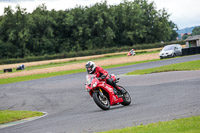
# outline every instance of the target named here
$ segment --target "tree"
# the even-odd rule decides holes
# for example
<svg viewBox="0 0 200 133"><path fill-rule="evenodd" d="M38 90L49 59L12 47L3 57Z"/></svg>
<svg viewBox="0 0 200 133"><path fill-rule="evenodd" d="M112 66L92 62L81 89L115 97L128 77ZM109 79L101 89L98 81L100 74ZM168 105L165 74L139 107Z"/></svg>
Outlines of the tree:
<svg viewBox="0 0 200 133"><path fill-rule="evenodd" d="M172 30L172 33L171 33L169 41L173 41L176 40L177 36L178 38L178 33L176 32L178 29L177 25L171 21L169 21L169 24Z"/></svg>
<svg viewBox="0 0 200 133"><path fill-rule="evenodd" d="M43 4L39 6L31 13L27 13L26 10L17 6L15 12L9 7L4 9L4 15L0 17L0 46L2 54L0 56L3 58L17 57L38 56L49 54L53 54L78 51L104 48L128 46L132 46L136 44L146 44L158 42L175 40L177 35L175 31L177 28L176 24L169 20L169 15L165 9L160 10L156 10L155 3L147 0L136 0L132 1L124 0L118 5L108 5L107 1L101 2L89 7L85 6L85 7L78 6L72 9L56 11L54 10L48 11L46 6ZM12 55L13 51L12 46L16 52Z"/></svg>
<svg viewBox="0 0 200 133"><path fill-rule="evenodd" d="M192 30L192 35L200 35L200 26L196 27Z"/></svg>
<svg viewBox="0 0 200 133"><path fill-rule="evenodd" d="M187 39L190 35L187 33L186 33L182 36L182 40L183 40Z"/></svg>

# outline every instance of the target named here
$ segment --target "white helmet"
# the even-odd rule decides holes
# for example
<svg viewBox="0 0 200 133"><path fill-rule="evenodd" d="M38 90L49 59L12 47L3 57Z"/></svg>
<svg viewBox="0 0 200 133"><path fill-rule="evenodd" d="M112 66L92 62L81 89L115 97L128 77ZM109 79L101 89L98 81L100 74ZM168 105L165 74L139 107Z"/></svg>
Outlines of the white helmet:
<svg viewBox="0 0 200 133"><path fill-rule="evenodd" d="M88 73L91 74L93 73L96 67L94 62L90 61L88 61L85 66L87 70Z"/></svg>

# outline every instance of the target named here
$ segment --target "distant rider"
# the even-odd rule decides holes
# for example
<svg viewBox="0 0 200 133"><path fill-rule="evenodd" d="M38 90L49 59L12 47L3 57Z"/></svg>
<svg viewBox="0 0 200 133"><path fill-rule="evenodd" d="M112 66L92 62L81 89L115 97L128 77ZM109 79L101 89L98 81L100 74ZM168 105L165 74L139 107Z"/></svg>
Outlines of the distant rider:
<svg viewBox="0 0 200 133"><path fill-rule="evenodd" d="M106 83L112 86L116 89L118 89L121 93L125 94L126 93L123 89L119 89L116 84L108 73L108 72L101 67L100 66L96 66L94 62L90 61L88 61L85 66L88 73L89 74L95 74L97 78L98 77L102 78L100 79L107 82Z"/></svg>

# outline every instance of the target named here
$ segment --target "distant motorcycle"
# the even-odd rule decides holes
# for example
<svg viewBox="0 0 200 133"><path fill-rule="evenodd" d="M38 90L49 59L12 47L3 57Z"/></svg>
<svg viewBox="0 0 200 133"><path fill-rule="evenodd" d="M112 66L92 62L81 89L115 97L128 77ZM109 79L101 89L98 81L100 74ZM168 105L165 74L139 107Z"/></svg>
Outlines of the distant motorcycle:
<svg viewBox="0 0 200 133"><path fill-rule="evenodd" d="M124 94L123 94L117 89L116 89L112 86L103 81L100 81L100 78L96 77L96 75L91 74L87 74L89 75L86 75L86 81L85 88L86 86L86 91L89 92L90 96L93 97L94 102L102 109L105 110L109 110L111 106L119 104L121 104L125 106L129 105L131 102L131 98L128 92L121 86L117 86L119 85L116 86L120 88L118 89L123 89L127 92ZM111 77L115 83L119 82L119 77L117 80L114 74L111 74Z"/></svg>
<svg viewBox="0 0 200 133"><path fill-rule="evenodd" d="M134 56L136 54L134 49L131 49L127 54L127 56Z"/></svg>

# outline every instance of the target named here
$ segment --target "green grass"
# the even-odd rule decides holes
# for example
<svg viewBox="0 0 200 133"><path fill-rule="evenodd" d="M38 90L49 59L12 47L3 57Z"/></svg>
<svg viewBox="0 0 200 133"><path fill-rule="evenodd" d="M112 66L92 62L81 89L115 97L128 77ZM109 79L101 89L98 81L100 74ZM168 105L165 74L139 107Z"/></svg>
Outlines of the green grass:
<svg viewBox="0 0 200 133"><path fill-rule="evenodd" d="M86 62L90 60L96 61L101 60L111 59L114 58L127 57L127 55L125 54L120 54L116 55L106 55L103 57L96 58L96 57L92 59L85 59L79 60L73 59L69 61L65 62L51 63L42 65L38 65L34 66L26 67L26 70L31 70L40 69L52 67L64 66L65 65L74 64ZM135 53L138 55L147 54L158 53L159 51L160 50L157 50L153 51L142 51ZM14 68L12 73L19 72L21 71L16 71L16 68L15 70ZM0 74L3 73L3 70L0 70Z"/></svg>
<svg viewBox="0 0 200 133"><path fill-rule="evenodd" d="M5 84L19 82L31 80L44 78L56 76L70 74L78 73L83 72L85 72L85 69L76 69L78 70L64 71L56 72L41 74L32 75L24 76L17 77L11 78L0 79L0 84Z"/></svg>
<svg viewBox="0 0 200 133"><path fill-rule="evenodd" d="M56 72L41 74L32 75L24 76L17 77L11 78L0 79L0 84L5 84L18 82L31 80L45 78L50 77L63 75L70 74L78 73L82 72L86 72L86 70L84 69L79 69L75 70L65 71ZM120 64L115 65L103 66L101 66L105 69L113 68L118 67L132 65L137 64L151 62L160 60L158 59L153 59L155 60L151 60L143 61L135 62Z"/></svg>
<svg viewBox="0 0 200 133"><path fill-rule="evenodd" d="M159 67L147 69L142 70L138 70L131 72L127 73L127 75L140 75L144 74L157 73L161 72L176 71L183 71L196 70L200 70L200 60L196 60L198 61L192 61L180 63L169 65Z"/></svg>
<svg viewBox="0 0 200 133"><path fill-rule="evenodd" d="M200 116L192 116L194 117L184 118L183 118L175 120L164 122L152 123L147 125L143 125L132 127L117 130L113 130L105 132L100 132L103 133L200 133Z"/></svg>
<svg viewBox="0 0 200 133"><path fill-rule="evenodd" d="M35 117L38 116L42 116L43 114L42 112L26 111L22 111L6 110L0 110L0 124L4 124L6 123L15 121L20 120L27 118Z"/></svg>

